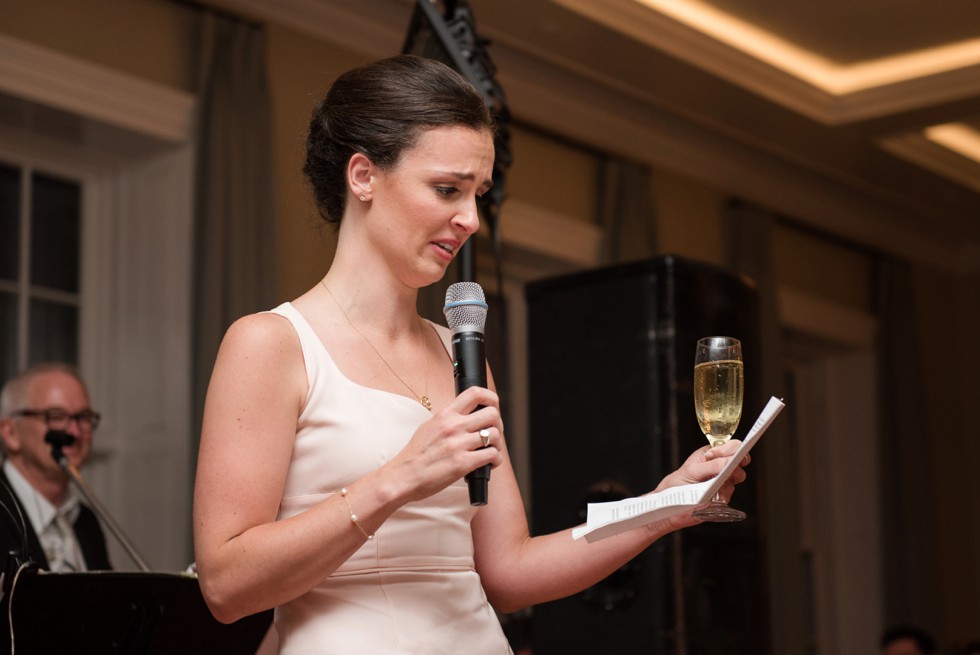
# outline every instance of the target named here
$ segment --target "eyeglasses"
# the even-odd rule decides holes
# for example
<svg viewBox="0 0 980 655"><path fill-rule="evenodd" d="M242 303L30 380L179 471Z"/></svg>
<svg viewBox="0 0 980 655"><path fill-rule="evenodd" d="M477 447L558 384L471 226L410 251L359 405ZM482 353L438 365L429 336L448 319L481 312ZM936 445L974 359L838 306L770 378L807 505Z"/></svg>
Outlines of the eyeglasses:
<svg viewBox="0 0 980 655"><path fill-rule="evenodd" d="M55 408L42 410L26 409L14 412L10 415L37 418L42 418L49 429L63 431L68 429L72 421L77 423L81 431L92 431L98 426L101 417L99 413L91 410L85 410L72 414L62 409Z"/></svg>

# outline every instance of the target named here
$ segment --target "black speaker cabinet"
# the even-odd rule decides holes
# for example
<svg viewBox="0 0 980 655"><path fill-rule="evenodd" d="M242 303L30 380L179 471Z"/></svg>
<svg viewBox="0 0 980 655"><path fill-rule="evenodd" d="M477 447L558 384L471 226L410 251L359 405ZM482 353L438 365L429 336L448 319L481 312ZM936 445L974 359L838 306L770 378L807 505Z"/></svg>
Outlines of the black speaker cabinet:
<svg viewBox="0 0 980 655"><path fill-rule="evenodd" d="M753 284L726 271L671 255L537 282L527 286L529 349L532 494L532 528L535 535L557 531L584 521L586 503L618 499L649 492L691 452L706 443L694 413L692 383L696 340L704 336L729 335L742 340L746 387L742 422L735 437L743 436L764 406L756 371L760 370L758 300ZM748 520L732 524L702 524L665 537L602 582L572 597L534 607L531 623L534 655L564 654L727 655L769 653L767 589L758 497L759 466L751 466L749 481L739 486L732 504L748 513Z"/></svg>

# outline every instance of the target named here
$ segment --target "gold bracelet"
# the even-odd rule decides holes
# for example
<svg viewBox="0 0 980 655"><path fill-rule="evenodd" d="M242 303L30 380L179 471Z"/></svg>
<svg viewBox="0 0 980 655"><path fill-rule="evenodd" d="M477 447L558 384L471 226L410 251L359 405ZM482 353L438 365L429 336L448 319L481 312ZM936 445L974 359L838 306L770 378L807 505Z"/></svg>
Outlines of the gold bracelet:
<svg viewBox="0 0 980 655"><path fill-rule="evenodd" d="M351 522L357 527L367 540L373 540L375 534L368 534L364 529L353 510L347 497L348 491L346 487L344 487L339 491L346 504L350 515Z"/></svg>

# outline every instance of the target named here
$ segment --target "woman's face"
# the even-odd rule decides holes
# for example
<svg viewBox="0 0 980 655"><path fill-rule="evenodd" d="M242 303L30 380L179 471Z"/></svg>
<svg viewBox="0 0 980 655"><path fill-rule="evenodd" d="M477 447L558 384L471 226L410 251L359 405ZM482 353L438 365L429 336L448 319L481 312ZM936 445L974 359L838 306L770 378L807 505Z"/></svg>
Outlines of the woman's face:
<svg viewBox="0 0 980 655"><path fill-rule="evenodd" d="M480 227L476 200L490 188L494 153L492 136L488 131L456 126L432 128L422 133L413 147L404 151L392 170L376 172L373 183L369 223L372 245L379 250L395 274L404 284L417 288L430 284L441 278L462 245Z"/></svg>

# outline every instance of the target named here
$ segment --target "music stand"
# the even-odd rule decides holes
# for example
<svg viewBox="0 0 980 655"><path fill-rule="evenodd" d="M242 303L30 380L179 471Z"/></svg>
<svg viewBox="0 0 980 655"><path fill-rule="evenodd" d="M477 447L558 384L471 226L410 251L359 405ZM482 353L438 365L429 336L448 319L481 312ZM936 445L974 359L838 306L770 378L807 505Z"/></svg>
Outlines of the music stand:
<svg viewBox="0 0 980 655"><path fill-rule="evenodd" d="M5 581L6 592L0 604L0 652L11 653L11 633L17 653L76 653L144 655L212 655L216 653L254 655L271 623L272 610L247 617L228 625L218 623L205 605L196 576L181 573L103 572L49 573L32 566L21 570L14 581Z"/></svg>

